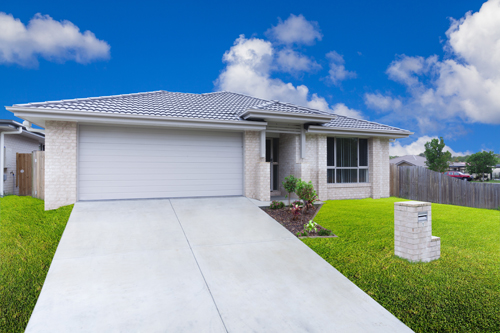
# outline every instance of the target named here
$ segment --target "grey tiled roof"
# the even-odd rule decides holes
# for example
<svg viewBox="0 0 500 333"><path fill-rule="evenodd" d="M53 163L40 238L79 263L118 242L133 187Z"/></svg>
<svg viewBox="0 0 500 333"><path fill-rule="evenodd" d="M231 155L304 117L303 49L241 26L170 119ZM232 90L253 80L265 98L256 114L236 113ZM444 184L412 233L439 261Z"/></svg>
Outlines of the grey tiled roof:
<svg viewBox="0 0 500 333"><path fill-rule="evenodd" d="M12 107L18 107L49 110L67 110L103 113L187 118L236 121L245 121L240 116L249 108L293 113L327 115L334 115L327 112L278 101L261 99L237 93L223 91L203 94L184 93L161 91L120 95L66 100L36 103L17 104ZM337 117L323 126L340 128L369 129L392 131L402 131L401 129L368 121L337 115Z"/></svg>
<svg viewBox="0 0 500 333"><path fill-rule="evenodd" d="M407 131L402 129L386 125L360 119L353 118L340 115L336 115L338 116L329 122L322 125L326 127L339 128L348 128L359 129L371 130L394 131Z"/></svg>

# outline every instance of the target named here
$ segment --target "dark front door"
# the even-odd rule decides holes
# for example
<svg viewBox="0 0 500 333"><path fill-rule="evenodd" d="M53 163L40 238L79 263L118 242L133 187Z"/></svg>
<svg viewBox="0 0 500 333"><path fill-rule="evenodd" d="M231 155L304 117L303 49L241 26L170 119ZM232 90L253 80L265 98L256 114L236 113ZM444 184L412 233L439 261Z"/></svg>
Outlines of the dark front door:
<svg viewBox="0 0 500 333"><path fill-rule="evenodd" d="M279 177L278 172L279 166L278 162L279 162L278 158L279 154L279 138L266 138L266 162L270 162L270 180L271 178L270 187L271 191L279 189Z"/></svg>

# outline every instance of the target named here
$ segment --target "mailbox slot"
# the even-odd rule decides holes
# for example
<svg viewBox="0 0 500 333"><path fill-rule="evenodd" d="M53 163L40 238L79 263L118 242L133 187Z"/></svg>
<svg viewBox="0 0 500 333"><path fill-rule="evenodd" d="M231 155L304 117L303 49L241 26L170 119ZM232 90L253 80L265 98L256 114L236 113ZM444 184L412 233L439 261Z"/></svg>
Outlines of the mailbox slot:
<svg viewBox="0 0 500 333"><path fill-rule="evenodd" d="M428 212L419 212L418 215L418 221L420 222L424 222L428 220Z"/></svg>

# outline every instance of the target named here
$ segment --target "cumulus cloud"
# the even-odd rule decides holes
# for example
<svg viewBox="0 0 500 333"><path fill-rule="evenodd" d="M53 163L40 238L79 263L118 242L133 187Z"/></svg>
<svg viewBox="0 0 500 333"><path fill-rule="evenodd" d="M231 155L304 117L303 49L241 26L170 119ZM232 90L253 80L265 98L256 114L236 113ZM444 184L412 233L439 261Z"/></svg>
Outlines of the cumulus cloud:
<svg viewBox="0 0 500 333"><path fill-rule="evenodd" d="M318 23L313 21L309 21L301 14L297 16L292 13L289 18L284 21L280 19L278 25L274 26L264 33L271 39L280 44L297 44L310 45L314 44L316 40L321 41L322 37Z"/></svg>
<svg viewBox="0 0 500 333"><path fill-rule="evenodd" d="M489 0L475 13L469 12L462 18L458 20L451 19L450 27L446 32L447 40L444 48L447 54L444 60L440 60L434 55L426 58L419 56L401 56L390 64L387 73L389 78L406 86L408 94L403 100L404 109L393 116L400 118L416 118L423 132L428 132L438 126L447 126L451 123L456 123L464 121L491 124L500 124L500 0ZM369 107L372 100L365 96L365 102Z"/></svg>
<svg viewBox="0 0 500 333"><path fill-rule="evenodd" d="M243 35L240 35L229 50L224 53L223 60L226 64L225 68L221 73L215 82L216 89L238 92L270 100L278 100L321 110L358 118L362 118L362 114L358 110L350 109L341 103L330 106L326 100L316 94L311 94L307 86L303 85L299 85L295 86L291 83L286 83L279 79L271 77L273 60L275 50L270 42L259 38L247 38Z"/></svg>
<svg viewBox="0 0 500 333"><path fill-rule="evenodd" d="M351 71L347 71L344 66L345 62L342 55L339 54L335 51L331 51L325 56L329 61L329 66L330 68L329 73L328 80L335 85L337 85L343 80L356 77L356 73Z"/></svg>
<svg viewBox="0 0 500 333"><path fill-rule="evenodd" d="M301 72L310 72L315 71L321 68L319 64L310 58L304 55L289 48L285 48L277 52L276 62L279 70L285 72L295 74Z"/></svg>
<svg viewBox="0 0 500 333"><path fill-rule="evenodd" d="M397 141L390 144L390 156L417 155L425 151L425 143L430 141L438 137L422 136L415 141L411 143L406 145L402 145L401 143ZM457 152L453 150L453 149L446 145L443 149L443 151L448 151L454 156L461 156L470 155L471 153L470 151L462 152Z"/></svg>
<svg viewBox="0 0 500 333"><path fill-rule="evenodd" d="M64 20L60 22L53 20L50 16L46 15L37 14L29 21L28 25L24 25L21 21L6 13L0 11L0 63L13 64L32 67L38 65L38 56L50 61L57 61L62 62L70 60L85 64L98 59L107 59L110 55L110 46L104 41L97 39L95 35L90 31L86 31L81 33L79 28L69 21Z"/></svg>
<svg viewBox="0 0 500 333"><path fill-rule="evenodd" d="M369 108L382 111L390 111L399 110L402 106L402 102L398 98L394 98L390 96L385 96L379 93L374 94L368 93L364 95L365 103Z"/></svg>

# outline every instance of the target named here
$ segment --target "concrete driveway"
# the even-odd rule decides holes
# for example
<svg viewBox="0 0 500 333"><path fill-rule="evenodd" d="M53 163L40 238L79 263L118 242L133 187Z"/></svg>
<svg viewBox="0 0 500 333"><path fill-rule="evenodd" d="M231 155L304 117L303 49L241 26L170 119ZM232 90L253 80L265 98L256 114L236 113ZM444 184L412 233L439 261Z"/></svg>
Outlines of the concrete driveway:
<svg viewBox="0 0 500 333"><path fill-rule="evenodd" d="M411 332L411 330L245 197L222 198L81 202L76 204L55 255L39 298L28 325L27 332Z"/></svg>

